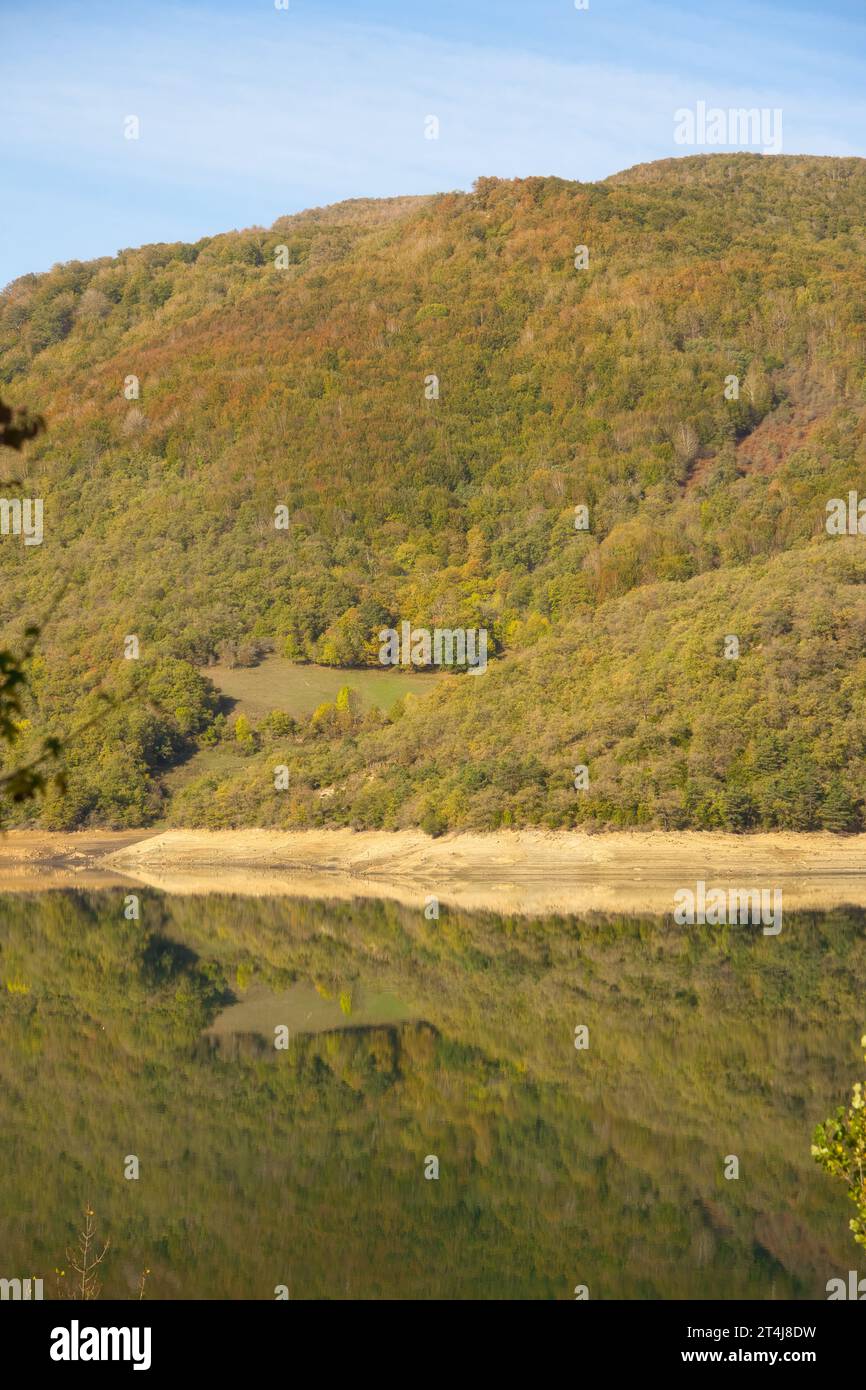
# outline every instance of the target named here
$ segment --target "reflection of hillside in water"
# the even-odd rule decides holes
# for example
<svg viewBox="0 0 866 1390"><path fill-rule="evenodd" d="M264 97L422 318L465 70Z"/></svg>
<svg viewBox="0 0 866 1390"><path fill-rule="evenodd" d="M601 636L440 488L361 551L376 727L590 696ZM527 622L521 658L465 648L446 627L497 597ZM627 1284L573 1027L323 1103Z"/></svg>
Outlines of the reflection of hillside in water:
<svg viewBox="0 0 866 1390"><path fill-rule="evenodd" d="M197 1056L216 1053L223 1062L247 1058L278 1063L280 1059L271 1039L265 1034L256 1031L246 1032L237 1030L219 1032L207 1031L198 1042ZM390 1049L396 1066L403 1049L405 1039L423 1029L436 1037L436 1030L424 1023L384 1024L355 1024L348 1022L336 1029L318 1030L318 1034L336 1032L344 1036L356 1035L364 1043L375 1042L378 1053L383 1045ZM290 1047L285 1049L296 1054L308 1047L309 1038L313 1035L300 1032L292 1036Z"/></svg>
<svg viewBox="0 0 866 1390"><path fill-rule="evenodd" d="M141 1260L151 1269L152 1297L269 1297L281 1281L298 1297L570 1297L575 1283L588 1283L592 1297L823 1297L826 1280L851 1263L847 1202L809 1158L812 1127L846 1097L857 1068L866 944L866 915L858 911L788 916L778 939L747 928L676 928L671 921L626 915L529 919L443 910L438 923L394 903L142 896L140 921L123 918L124 892L6 897L0 917L0 1160L4 1176L0 1244L16 1267L53 1271L85 1200L93 1203L116 1256L106 1275L106 1296L130 1296ZM123 1159L132 1152L141 1159L140 1181L123 1181ZM721 1176L729 1153L740 1157L739 1181ZM572 1045L578 1023L590 1029L586 1052ZM278 1023L290 1030L285 1052L272 1045ZM439 1159L439 1180L423 1177L429 1155Z"/></svg>

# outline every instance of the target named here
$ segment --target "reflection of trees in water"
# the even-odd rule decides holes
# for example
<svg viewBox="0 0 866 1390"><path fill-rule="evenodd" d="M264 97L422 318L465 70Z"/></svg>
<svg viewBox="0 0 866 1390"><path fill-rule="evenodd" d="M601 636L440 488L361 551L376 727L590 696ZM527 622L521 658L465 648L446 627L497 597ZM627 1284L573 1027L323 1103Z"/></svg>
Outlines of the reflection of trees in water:
<svg viewBox="0 0 866 1390"><path fill-rule="evenodd" d="M0 1018L0 1146L29 1145L28 1162L6 1165L6 1211L34 1212L33 1222L0 1217L2 1245L37 1273L75 1238L69 1215L91 1200L113 1245L137 1259L106 1261L106 1295L134 1297L141 1256L153 1270L148 1292L152 1297L270 1297L275 1283L290 1283L297 1297L356 1295L560 1297L575 1285L574 1257L596 1297L769 1296L822 1296L828 1273L849 1242L838 1200L808 1157L808 1131L845 1086L844 1045L862 1009L858 986L866 960L866 913L788 915L778 940L745 929L675 928L670 921L607 917L530 920L445 911L437 924L398 905L142 896L140 921L125 921L122 892L8 897L0 914L0 981L20 982L27 992L5 993ZM340 1027L292 1038L287 1052L246 1031L216 1043L204 1034L233 992L240 977L275 992L318 980L359 1000L367 992L405 999L427 1020ZM721 1158L737 1151L746 1181L724 1182ZM121 1182L123 1155L142 1158L141 1181ZM575 1022L589 1025L590 1047L578 1055L571 1042ZM439 1157L439 1181L424 1180L424 1158Z"/></svg>
<svg viewBox="0 0 866 1390"><path fill-rule="evenodd" d="M377 1072L398 1077L403 1053L410 1050L415 1056L415 1048L409 1048L410 1038L417 1042L419 1033L438 1038L437 1030L428 1024L413 1022L397 1024L363 1024L317 1029L315 1033L293 1033L287 1051L289 1057L314 1056L324 1041L330 1053L336 1040L345 1057L368 1058ZM283 1051L275 1049L273 1039L259 1032L247 1031L227 1031L219 1033L209 1032L198 1040L196 1055L202 1057L217 1055L221 1060L266 1059L282 1065Z"/></svg>

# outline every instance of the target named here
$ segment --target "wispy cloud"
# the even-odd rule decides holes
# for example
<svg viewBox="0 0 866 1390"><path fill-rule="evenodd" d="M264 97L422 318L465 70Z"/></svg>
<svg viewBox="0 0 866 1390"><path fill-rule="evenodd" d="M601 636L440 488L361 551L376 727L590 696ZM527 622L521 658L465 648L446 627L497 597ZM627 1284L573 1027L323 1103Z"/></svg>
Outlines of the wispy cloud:
<svg viewBox="0 0 866 1390"><path fill-rule="evenodd" d="M118 27L115 10L56 10L42 33L37 12L5 15L13 57L0 97L3 146L13 152L5 179L17 195L11 219L25 246L4 252L0 278L56 259L111 252L117 240L130 245L155 236L177 238L272 219L281 213L343 197L466 188L479 173L509 176L552 173L580 179L600 178L630 164L684 152L673 142L673 111L698 99L723 105L782 106L786 152L866 153L866 104L857 91L803 87L808 55L787 30L779 34L778 53L787 55L760 82L746 57L722 66L712 17L701 31L676 23L677 11L652 8L657 26L640 46L651 16L625 12L617 43L610 12L569 14L574 40L567 52L543 52L551 36L541 23L533 46L525 41L526 6L520 32L499 25L445 36L309 13L208 5L180 11L131 7ZM47 202L57 210L48 261L44 228L27 230L27 204L43 213ZM140 117L141 139L123 139L124 116ZM424 119L432 113L440 120L439 140L424 139ZM660 40L659 23L669 25L667 48Z"/></svg>

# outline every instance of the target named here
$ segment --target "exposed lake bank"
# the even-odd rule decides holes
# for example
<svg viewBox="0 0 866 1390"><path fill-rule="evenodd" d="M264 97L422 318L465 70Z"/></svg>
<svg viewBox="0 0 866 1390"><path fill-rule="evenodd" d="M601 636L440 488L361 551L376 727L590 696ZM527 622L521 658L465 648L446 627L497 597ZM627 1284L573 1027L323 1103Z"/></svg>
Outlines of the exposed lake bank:
<svg viewBox="0 0 866 1390"><path fill-rule="evenodd" d="M463 908L535 914L589 911L670 912L674 888L702 880L728 885L781 887L787 909L866 904L866 835L780 832L739 836L725 833L643 831L596 834L536 830L451 834L434 839L415 829L390 832L171 829L166 831L7 832L0 840L0 889L18 891L75 886L96 887L136 882L177 893L229 893L331 898L376 897L421 906L429 895Z"/></svg>

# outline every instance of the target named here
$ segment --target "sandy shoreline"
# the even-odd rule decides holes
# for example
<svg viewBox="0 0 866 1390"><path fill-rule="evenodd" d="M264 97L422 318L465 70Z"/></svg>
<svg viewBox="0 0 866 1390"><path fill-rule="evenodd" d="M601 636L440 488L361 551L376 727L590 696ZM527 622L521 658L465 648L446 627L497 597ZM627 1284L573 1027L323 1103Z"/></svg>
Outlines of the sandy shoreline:
<svg viewBox="0 0 866 1390"><path fill-rule="evenodd" d="M0 891L31 891L47 888L95 888L121 885L129 880L104 861L113 852L134 844L141 844L151 832L146 830L61 832L23 831L9 830L0 834Z"/></svg>
<svg viewBox="0 0 866 1390"><path fill-rule="evenodd" d="M782 832L743 836L697 832L638 831L597 834L535 830L481 834L451 834L434 840L417 830L393 832L238 830L206 831L178 829L166 831L8 832L0 838L0 891L30 891L43 888L118 886L135 882L176 893L228 893L341 898L378 897L419 907L430 894L456 906L522 913L601 911L670 912L673 889L702 880L720 885L782 887L787 909L847 905L866 906L866 837Z"/></svg>

